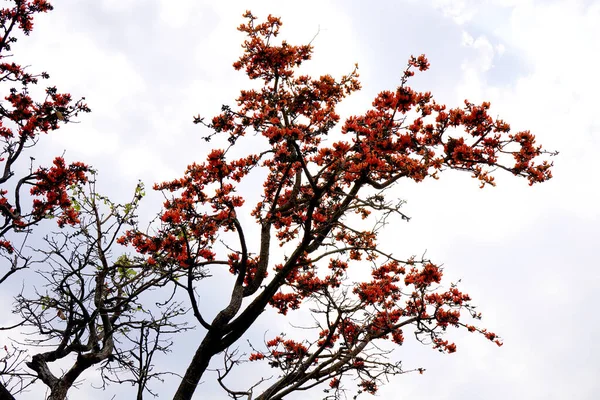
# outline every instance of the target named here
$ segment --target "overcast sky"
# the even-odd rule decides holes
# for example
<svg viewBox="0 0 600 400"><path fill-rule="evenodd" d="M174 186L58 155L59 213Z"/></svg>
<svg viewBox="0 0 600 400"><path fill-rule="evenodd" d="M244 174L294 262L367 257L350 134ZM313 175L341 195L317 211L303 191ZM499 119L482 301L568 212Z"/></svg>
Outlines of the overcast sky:
<svg viewBox="0 0 600 400"><path fill-rule="evenodd" d="M600 90L600 1L462 0L316 1L68 0L54 1L55 11L38 18L32 36L19 42L13 51L22 63L50 73L52 83L77 98L85 95L93 112L39 142L37 159L42 163L65 151L68 159L85 161L99 170L99 186L116 200L126 200L139 178L147 184L180 176L190 162L203 160L210 147L201 140L202 131L190 121L195 114L213 116L224 102L231 104L239 89L248 86L244 75L230 66L238 58L243 37L236 29L246 8L262 19L270 13L283 18L282 37L292 43L305 44L316 35L314 59L306 66L309 73L342 75L358 63L364 89L342 104L342 116L366 111L377 91L396 88L409 55L427 54L432 69L415 77L410 86L420 91L431 91L437 100L451 107L462 106L464 98L476 103L487 100L492 103L491 114L507 120L515 131L531 130L546 149L559 150L551 182L529 188L526 181L499 175L497 187L482 190L468 174L444 173L440 180L420 184L400 183L393 194L407 201L404 210L413 220L389 226L382 244L406 256L424 253L444 265L447 282L462 279L462 288L472 295L484 316L483 325L502 336L506 344L500 349L482 338L457 331L448 336L458 344L458 353L444 356L409 339L394 355L408 368L423 367L427 372L396 377L378 393L378 399L598 399L600 321L594 306L600 282L599 241L600 187L597 175L600 143L597 94ZM199 339L196 331L184 339L192 347L178 348L166 363L182 374ZM85 382L71 398L128 398L115 387L104 393L95 391ZM210 388L208 375L206 390L199 388L196 398L225 398L224 394ZM169 380L158 388L162 398L173 395L177 382ZM141 210L148 219L159 210L151 197ZM261 339L263 330L275 323L262 320L253 332ZM24 398L39 399L39 391ZM282 320L276 329L288 329Z"/></svg>

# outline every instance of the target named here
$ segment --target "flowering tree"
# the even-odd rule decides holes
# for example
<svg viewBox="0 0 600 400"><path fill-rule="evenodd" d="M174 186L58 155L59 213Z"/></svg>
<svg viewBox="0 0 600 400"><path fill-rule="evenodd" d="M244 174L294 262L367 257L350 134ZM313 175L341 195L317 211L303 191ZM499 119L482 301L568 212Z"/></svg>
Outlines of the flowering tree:
<svg viewBox="0 0 600 400"><path fill-rule="evenodd" d="M12 232L28 232L43 219L56 217L60 226L77 223L77 213L73 208L67 191L70 186L87 181L86 173L90 167L78 162L68 165L62 157L57 157L51 167L34 168L32 164L28 166L18 164L27 150L37 143L42 133L48 133L59 128L61 123L67 123L81 112L90 112L83 100L73 102L69 94L59 93L56 87L47 87L37 101L33 93L40 79L49 79L48 73L32 74L24 67L14 62L11 48L17 41L17 32L27 35L33 30L33 15L53 10L47 0L10 0L11 6L0 9L0 90L8 91L0 105L0 140L2 144L0 151L0 256L9 262L3 264L0 273L0 284L15 272L28 266L29 258L20 252L24 245L17 246L6 236ZM24 191L27 187L34 198L32 205L28 203L29 198Z"/></svg>
<svg viewBox="0 0 600 400"><path fill-rule="evenodd" d="M168 267L188 272L188 280L175 282L188 293L193 312L204 332L174 398L190 400L213 357L223 352L226 362L218 374L218 381L231 398L280 399L291 393L326 383L329 398L343 397L352 381L358 382L358 392L375 393L386 376L405 372L399 363L390 363L376 344L387 340L401 346L405 341L404 331L414 332L417 339L443 352L453 353L457 347L444 337L449 326L476 332L500 346L499 336L469 321L479 319L469 296L452 283L441 287L442 268L428 259L398 259L378 245L378 236L387 218L407 218L386 191L402 179L420 182L450 169L468 172L484 186L495 184L493 174L498 169L528 180L530 185L551 179L550 162L538 160L546 153L528 130L512 134L508 123L489 116L489 102L478 105L465 101L464 107L450 108L436 102L430 93L414 92L407 84L415 69L423 72L430 66L425 56L411 57L396 90L382 91L365 114L348 118L336 132L340 119L335 107L346 96L360 89L357 69L339 79L327 75L316 78L297 74L298 67L311 58L311 45L295 46L276 39L282 22L271 15L262 24L248 11L247 22L238 28L247 35L242 56L233 66L261 84L258 89L241 90L236 107L223 106L222 113L208 122L197 116L193 122L207 126L212 132L205 138L226 137L228 145L212 150L204 163L190 165L182 178L154 186L167 196L157 229L153 234L131 230L120 241L134 246L158 271ZM245 361L267 363L280 372L274 381L257 378L257 384L249 388L232 388L227 375L242 360L232 348L269 305L282 314L311 305L315 317L314 330L306 330L302 342L278 335L253 352ZM215 268L228 268L234 277L227 304L210 320L202 313L195 284ZM251 176L265 176L261 198L251 211L255 227L242 224L245 199L235 189ZM371 265L371 278L353 285L349 277L354 269ZM280 259L271 256L275 243L286 253ZM219 247L218 237L224 234L236 239ZM257 232L260 243L252 249L248 236ZM257 146L263 147L240 157L231 156Z"/></svg>
<svg viewBox="0 0 600 400"><path fill-rule="evenodd" d="M23 156L29 148L36 145L42 133L48 133L59 128L62 123L67 123L81 112L90 112L83 100L73 102L69 94L60 93L54 86L36 92L36 86L41 80L50 78L46 72L34 74L14 61L10 48L16 44L19 33L27 35L33 30L33 15L52 10L52 6L46 0L11 0L7 6L0 9L0 90L6 91L0 105L0 255L2 261L0 268L0 283L5 282L12 274L29 266L31 258L22 252L29 233L34 226L44 219L56 217L59 226L78 223L78 217L68 194L68 187L87 181L88 166L78 162L68 165L62 157L55 158L51 167L34 168L32 157L30 165L23 165ZM5 354L0 355L0 398L10 398L27 387L29 380L23 380L24 375L19 372L27 354L22 348L4 346ZM2 326L1 330L13 328Z"/></svg>
<svg viewBox="0 0 600 400"><path fill-rule="evenodd" d="M223 106L222 113L208 122L197 116L194 121L212 130L205 140L226 138L226 146L212 150L204 163L190 165L182 178L156 185L166 196L158 227L149 233L138 230L134 214L143 190L139 186L131 202L120 205L96 193L89 167L82 163L67 164L61 156L49 167L18 166L18 161L41 137L89 108L81 101L74 102L51 86L36 102L33 88L47 73L33 75L9 59L16 32L30 33L34 14L53 9L46 0L11 0L11 6L0 10L0 84L9 91L0 105L0 135L3 145L0 156L0 255L9 262L0 275L0 283L32 263L22 250L26 235L15 246L16 234L27 233L44 218L55 218L62 230L46 240L46 247L38 249L49 269L37 271L47 286L16 296L15 311L23 320L19 325L35 335L29 344L47 346L25 362L31 371L22 372L23 349L5 346L0 361L0 398L9 398L27 386L28 378L41 380L49 389L51 399L61 399L86 370L97 367L106 382L135 383L139 400L150 389L147 382L163 373L152 369L154 353L169 350L172 341L163 339L163 333L176 334L187 328L177 318L186 312L169 290L165 302L156 304L156 293L168 285L185 290L191 311L204 331L174 398L190 399L215 356L222 354L225 362L217 372L217 381L231 398L282 399L292 393L322 386L330 399L343 398L348 392L375 393L388 376L421 369L406 370L387 357L389 345L403 345L408 334L442 352L453 353L457 347L446 336L449 327L466 329L502 346L500 337L477 324L480 317L469 296L453 283L443 284L441 267L425 257L400 259L377 243L385 224L392 218L408 219L388 190L402 179L420 182L449 169L469 172L483 186L495 184L493 173L499 169L528 180L530 185L551 179L551 165L529 131L511 133L508 123L489 117L490 103L465 103L464 107L447 109L427 93L414 92L407 84L415 69L423 72L430 66L424 55L410 58L398 88L378 94L369 111L341 122L335 107L348 95L360 89L357 69L338 79L327 75L316 78L298 74L298 68L311 57L311 45L295 46L276 39L282 22L274 16L259 24L249 11L239 29L247 35L243 56L233 65L259 84L240 93L235 107ZM302 341L281 334L267 339L262 347L254 342L250 355L241 355L234 347L268 306L285 315L299 309L311 309L315 324L305 328ZM209 319L199 298L196 285L221 267L233 274L225 306ZM275 380L258 376L250 387L237 387L230 374L242 362L263 363L278 371ZM260 200L247 209L239 184L265 176ZM140 255L112 257L118 243L133 246ZM60 360L67 371L58 377L49 367ZM369 277L353 284L358 271L371 267ZM25 201L24 187L28 187L33 202ZM282 249L276 256L275 243Z"/></svg>

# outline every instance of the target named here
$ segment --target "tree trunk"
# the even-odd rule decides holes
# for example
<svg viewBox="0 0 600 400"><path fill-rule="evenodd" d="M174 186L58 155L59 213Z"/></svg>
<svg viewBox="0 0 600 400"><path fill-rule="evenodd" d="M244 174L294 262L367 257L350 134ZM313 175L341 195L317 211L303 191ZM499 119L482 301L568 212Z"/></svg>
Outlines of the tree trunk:
<svg viewBox="0 0 600 400"><path fill-rule="evenodd" d="M143 400L144 386L143 381L141 379L140 382L138 382L138 387L136 399L139 400ZM139 378L142 379L144 378L142 377Z"/></svg>
<svg viewBox="0 0 600 400"><path fill-rule="evenodd" d="M70 387L62 383L64 382L59 382L58 384L54 386L51 390L50 396L46 399L49 400L65 400Z"/></svg>
<svg viewBox="0 0 600 400"><path fill-rule="evenodd" d="M218 351L218 342L221 335L213 333L209 331L204 339L196 351L192 360L188 367L184 376L172 400L191 400L194 393L200 380L207 368L211 359Z"/></svg>
<svg viewBox="0 0 600 400"><path fill-rule="evenodd" d="M1 383L0 384L0 400L15 400L14 396L10 393L6 387Z"/></svg>

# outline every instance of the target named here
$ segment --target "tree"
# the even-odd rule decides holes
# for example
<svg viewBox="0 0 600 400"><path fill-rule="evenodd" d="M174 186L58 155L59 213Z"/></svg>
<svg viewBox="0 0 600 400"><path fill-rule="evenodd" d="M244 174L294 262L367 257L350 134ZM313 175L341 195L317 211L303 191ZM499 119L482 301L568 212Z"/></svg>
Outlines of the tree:
<svg viewBox="0 0 600 400"><path fill-rule="evenodd" d="M27 267L29 259L21 253L24 243L17 247L7 236L10 232L27 233L43 219L56 217L59 225L77 223L77 214L72 206L67 192L69 186L87 181L86 173L90 168L84 164L77 162L67 165L62 157L56 157L51 167L41 167L34 170L32 158L28 173L15 180L17 163L28 149L36 145L42 133L48 133L59 128L61 123L68 123L80 113L90 111L83 99L73 102L69 94L59 93L55 86L46 88L43 100L35 100L31 92L40 79L48 79L49 75L45 72L38 74L31 74L23 67L10 60L14 55L8 53L17 41L16 32L19 30L27 36L33 30L33 15L53 10L51 4L45 0L11 0L12 6L0 9L0 88L7 89L8 93L0 104L0 139L2 146L0 153L0 255L8 261L8 269L3 265L0 277L0 283L19 270ZM23 202L24 195L23 190L28 187L35 198L30 206Z"/></svg>
<svg viewBox="0 0 600 400"><path fill-rule="evenodd" d="M177 320L188 311L167 295L163 301L156 292L172 280L180 278L175 271L150 269L144 261L124 254L115 258L113 254L117 237L123 233L122 228L136 225L136 210L144 194L142 184L138 185L131 201L122 205L114 203L96 192L94 179L85 187L74 188L71 201L78 214L78 223L72 228L66 228L45 238L46 246L36 250L44 255L41 261L46 267L37 271L45 284L37 286L32 294L22 294L16 297L15 310L23 320L22 331L27 334L25 342L35 353L26 364L50 391L49 400L65 400L68 391L84 371L97 365L105 382L127 382L137 385L137 399L142 399L144 391L152 392L148 385L151 379L160 379L167 371L154 371L153 357L155 353L168 351L173 342L164 336L187 330L185 322ZM65 371L59 376L52 372L50 366L60 360Z"/></svg>
<svg viewBox="0 0 600 400"><path fill-rule="evenodd" d="M327 399L345 398L349 394L374 393L388 377L424 368L407 369L388 358L391 346L402 345L409 335L441 352L452 353L457 347L446 337L449 326L475 332L500 346L501 338L472 321L481 319L470 298L454 283L442 283L443 268L425 257L400 259L378 243L378 237L392 219L409 219L388 190L401 180L425 181L449 169L468 172L484 186L494 184L494 171L502 170L528 180L531 185L551 179L551 165L529 131L512 134L506 121L489 117L489 102L448 109L435 101L430 93L415 92L407 84L415 69L425 71L430 66L424 55L410 58L397 89L381 92L365 114L348 118L336 131L341 119L335 108L346 96L360 89L357 68L339 79L327 75L316 78L298 74L298 68L311 57L311 45L296 46L277 40L282 21L270 15L262 24L248 11L239 30L247 35L242 56L233 66L258 83L252 89L242 90L235 107L227 106L209 122L199 116L193 120L211 130L205 141L224 139L225 147L212 150L205 162L190 165L182 178L154 186L167 198L157 224L145 231L139 230L135 213L144 192L138 185L130 202L121 205L96 192L94 171L81 162L69 165L59 156L50 167L32 168L15 182L18 158L40 138L89 108L81 101L72 103L70 96L48 87L43 101L34 101L29 89L48 74L32 75L16 64L5 62L16 29L30 33L34 14L52 9L46 0L13 0L14 6L0 10L0 25L5 32L0 42L0 82L14 86L0 106L0 135L4 141L0 199L0 253L9 262L0 284L17 271L31 266L44 283L17 295L14 312L22 318L18 329L31 334L24 344L15 341L0 360L0 398L10 399L37 379L47 386L52 400L62 399L87 369L98 368L105 383L133 383L139 400L152 391L148 383L170 372L156 369L155 354L169 351L175 336L188 328L181 319L190 309L202 330L198 346L173 398L190 399L216 356L223 354L223 366L217 369L217 382L232 399L281 399L295 392L324 386ZM302 340L282 333L266 339L264 345L251 343L251 355L241 354L236 346L268 306L284 315L299 309L312 310L314 323L304 327ZM232 273L227 305L208 318L197 285L223 267ZM260 377L250 387L238 387L230 377L241 362L264 363L277 371L276 379ZM46 218L55 218L60 229L26 254L24 244L33 228ZM249 180L265 177L259 201L249 209L238 190ZM56 375L50 367L59 361L67 367L62 375ZM356 272L370 268L370 278L357 281ZM190 302L184 306L175 299L181 289ZM139 255L124 254L119 245L132 246ZM35 350L22 367L26 356L22 346ZM32 203L25 202L25 187L29 185Z"/></svg>
<svg viewBox="0 0 600 400"><path fill-rule="evenodd" d="M77 213L72 206L68 192L69 186L86 182L89 166L79 162L67 164L63 157L55 157L52 166L35 168L33 156L28 166L23 165L23 155L38 142L42 133L48 133L59 128L62 123L68 123L80 113L90 111L83 99L73 102L69 94L58 92L57 87L47 87L43 93L36 93L35 84L50 77L47 73L32 74L26 68L12 61L11 49L17 41L18 32L28 35L33 30L33 15L53 10L47 0L11 0L9 6L0 9L0 90L6 90L0 105L0 140L2 144L0 151L0 256L3 261L0 273L0 284L5 282L14 273L30 266L31 259L23 250L32 228L46 218L56 218L59 226L78 223ZM5 346L6 352L0 359L3 367L0 371L0 398L10 398L27 387L23 380L24 375L17 373L25 358L25 350ZM34 201L26 195L25 188L29 189ZM1 331L15 327L0 327Z"/></svg>
<svg viewBox="0 0 600 400"><path fill-rule="evenodd" d="M236 107L224 105L221 113L208 122L199 116L193 121L213 131L204 139L227 138L226 148L212 150L204 163L190 165L182 178L154 186L167 197L160 215L160 224L153 233L130 230L119 242L134 246L153 268L187 272L188 279L174 282L187 292L193 312L204 333L175 395L176 400L190 399L214 357L223 352L226 361L217 378L231 398L280 399L291 393L328 383L328 398L342 398L354 378L358 383L357 392L375 393L385 377L405 372L400 364L389 362L378 344L387 341L400 345L405 342L404 332L413 332L417 339L443 352L453 353L457 347L444 337L450 326L479 333L500 346L499 336L464 319L464 314L479 319L469 296L452 283L441 288L442 268L426 258L399 259L378 245L377 237L390 218L407 218L387 191L402 179L420 182L449 169L468 172L484 186L495 184L493 173L499 169L528 180L530 185L551 179L550 162L540 159L545 153L528 130L512 134L508 122L488 116L489 102L478 105L465 101L464 107L448 109L434 100L431 94L414 91L406 85L414 70L425 71L430 66L424 55L410 58L397 89L381 92L365 114L348 118L336 133L340 119L335 107L346 96L360 89L357 69L338 79L328 75L317 78L297 74L298 67L311 58L312 46L276 42L282 21L272 16L260 24L250 12L245 13L248 22L238 28L247 35L242 56L233 66L260 84L258 89L241 90ZM233 348L269 305L282 314L313 306L315 323L300 342L278 335L250 354L248 361L268 363L280 373L272 383L261 379L251 388L233 388L226 382L228 374L242 359ZM234 277L227 304L210 320L202 313L195 285L215 268L228 268ZM242 224L245 199L237 192L240 182L265 174L262 196L250 213L256 225ZM351 284L352 270L371 264L371 279ZM286 254L277 260L271 256L275 242ZM255 232L260 236L259 245L252 249L248 237ZM219 234L236 240L219 245ZM233 156L260 145L261 150Z"/></svg>

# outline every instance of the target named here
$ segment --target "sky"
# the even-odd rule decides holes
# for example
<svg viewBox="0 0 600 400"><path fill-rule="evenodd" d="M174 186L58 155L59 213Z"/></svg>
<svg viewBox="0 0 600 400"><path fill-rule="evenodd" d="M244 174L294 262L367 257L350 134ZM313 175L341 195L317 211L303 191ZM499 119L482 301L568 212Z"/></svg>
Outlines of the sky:
<svg viewBox="0 0 600 400"><path fill-rule="evenodd" d="M426 53L432 68L415 76L410 85L418 91L431 91L437 100L454 108L467 99L473 102L491 101L491 112L510 123L514 131L531 130L546 150L558 150L551 182L529 187L526 181L499 174L497 187L482 189L468 174L444 173L439 181L399 184L392 194L408 202L403 210L413 219L387 227L381 244L407 256L424 253L444 265L447 281L460 281L484 315L483 324L504 338L505 346L498 348L481 337L457 331L448 334L458 345L457 353L444 356L410 339L393 354L408 368L424 367L425 375L409 374L393 378L376 396L382 399L597 399L600 322L594 307L600 282L600 265L596 253L600 236L600 185L596 174L600 136L597 94L600 90L600 1L568 0L399 0L354 2L327 0L292 2L270 1L69 0L55 2L55 11L38 18L33 33L12 48L24 65L51 73L51 82L76 97L85 96L93 112L43 139L36 148L36 160L43 164L64 151L68 160L83 160L99 170L99 189L118 201L126 201L139 178L148 185L180 176L190 162L203 160L211 147L201 139L203 131L192 123L193 115L213 116L249 82L230 66L240 54L243 36L236 30L246 9L263 18L270 13L283 18L282 36L291 43L304 44L313 39L314 57L306 67L307 73L342 75L358 63L363 89L341 104L341 115L347 116L365 111L378 91L396 88L409 55ZM182 374L200 331L190 332L164 363ZM99 392L84 382L70 397L95 399L127 397L123 387ZM290 329L285 319L261 320L248 335L261 339L265 330ZM205 379L195 398L220 399L226 396ZM159 209L160 197L150 195L140 212L150 219ZM162 398L170 398L178 382L168 379L157 388ZM217 303L223 292L207 286L205 297ZM21 399L40 399L40 392L33 391Z"/></svg>

